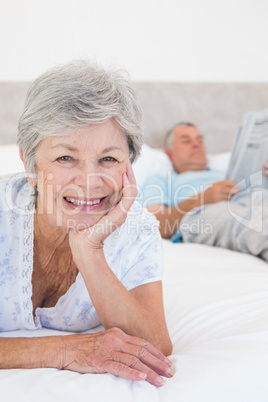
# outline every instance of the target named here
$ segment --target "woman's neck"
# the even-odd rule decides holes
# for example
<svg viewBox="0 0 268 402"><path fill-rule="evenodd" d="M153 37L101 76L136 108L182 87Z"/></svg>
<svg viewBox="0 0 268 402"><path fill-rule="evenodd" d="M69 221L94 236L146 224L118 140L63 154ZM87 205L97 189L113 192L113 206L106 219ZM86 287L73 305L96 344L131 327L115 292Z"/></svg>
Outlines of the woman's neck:
<svg viewBox="0 0 268 402"><path fill-rule="evenodd" d="M42 242L45 249L46 246L54 248L63 247L69 249L69 244L68 233L61 228L56 226L51 225L48 219L46 214L40 214L36 212L34 219L34 238Z"/></svg>
<svg viewBox="0 0 268 402"><path fill-rule="evenodd" d="M33 292L32 295L33 311L38 307L51 307L55 306L60 297L66 293L70 287L75 281L78 271L73 261L72 255L69 243L68 233L57 227L53 227L47 220L45 215L37 214L36 212L34 223L34 257L32 281Z"/></svg>

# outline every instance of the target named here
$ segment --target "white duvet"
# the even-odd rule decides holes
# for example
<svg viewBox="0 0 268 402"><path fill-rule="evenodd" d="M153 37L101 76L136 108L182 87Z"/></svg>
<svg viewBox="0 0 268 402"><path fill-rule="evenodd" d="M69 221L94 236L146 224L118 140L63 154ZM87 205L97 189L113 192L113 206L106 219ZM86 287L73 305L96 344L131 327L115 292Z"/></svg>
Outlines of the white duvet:
<svg viewBox="0 0 268 402"><path fill-rule="evenodd" d="M165 254L164 295L167 322L174 348L171 359L176 369L176 373L172 379L168 379L163 387L157 388L145 382L134 382L116 377L110 374L81 374L53 369L11 370L0 370L0 395L3 402L46 401L69 402L91 401L134 402L174 401L185 402L268 402L268 267L266 263L254 257L232 251L195 244L174 244L168 241L163 241ZM22 331L4 334L4 336L37 336L63 333L44 329L34 332Z"/></svg>

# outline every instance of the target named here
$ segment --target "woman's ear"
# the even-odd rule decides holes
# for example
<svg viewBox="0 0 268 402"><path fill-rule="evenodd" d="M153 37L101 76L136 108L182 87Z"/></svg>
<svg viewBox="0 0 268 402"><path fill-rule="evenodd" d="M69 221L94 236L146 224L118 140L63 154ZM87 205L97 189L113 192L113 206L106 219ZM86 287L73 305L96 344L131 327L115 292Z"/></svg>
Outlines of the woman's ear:
<svg viewBox="0 0 268 402"><path fill-rule="evenodd" d="M21 148L20 147L19 152L20 158L22 161L24 165L25 170L27 175L27 179L29 184L34 187L38 184L37 183L31 176L30 178L31 174L28 172L27 165L27 164L24 158L23 152Z"/></svg>

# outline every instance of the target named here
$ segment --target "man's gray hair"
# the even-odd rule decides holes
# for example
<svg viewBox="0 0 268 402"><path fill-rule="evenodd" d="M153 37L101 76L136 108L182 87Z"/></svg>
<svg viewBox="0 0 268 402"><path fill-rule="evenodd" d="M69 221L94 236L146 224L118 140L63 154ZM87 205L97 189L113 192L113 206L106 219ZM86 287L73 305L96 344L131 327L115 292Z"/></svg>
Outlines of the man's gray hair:
<svg viewBox="0 0 268 402"><path fill-rule="evenodd" d="M196 127L193 123L189 122L179 122L170 129L168 131L166 134L164 141L164 147L169 148L171 148L173 145L174 141L173 132L177 127L182 126Z"/></svg>
<svg viewBox="0 0 268 402"><path fill-rule="evenodd" d="M143 140L143 126L141 109L135 92L125 71L114 69L106 70L101 66L85 60L79 60L52 69L42 75L33 82L27 94L24 110L19 120L17 142L23 153L27 166L27 170L33 173L35 169L36 150L40 142L48 136L68 135L73 129L91 124L97 124L112 119L116 122L126 136L128 142L131 162L135 160L140 152Z"/></svg>

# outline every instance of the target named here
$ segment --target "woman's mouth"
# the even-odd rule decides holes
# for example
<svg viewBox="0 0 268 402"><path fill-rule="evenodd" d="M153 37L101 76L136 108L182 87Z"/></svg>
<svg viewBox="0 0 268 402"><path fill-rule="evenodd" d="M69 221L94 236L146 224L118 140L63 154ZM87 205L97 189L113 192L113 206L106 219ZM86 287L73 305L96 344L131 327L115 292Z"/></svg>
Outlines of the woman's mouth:
<svg viewBox="0 0 268 402"><path fill-rule="evenodd" d="M99 208L103 203L106 197L93 199L85 199L70 197L63 197L63 198L65 201L71 208L83 210L90 210Z"/></svg>
<svg viewBox="0 0 268 402"><path fill-rule="evenodd" d="M99 204L101 200L102 199L96 199L91 201L87 201L79 199L77 199L69 197L65 197L65 200L75 205L92 205Z"/></svg>

